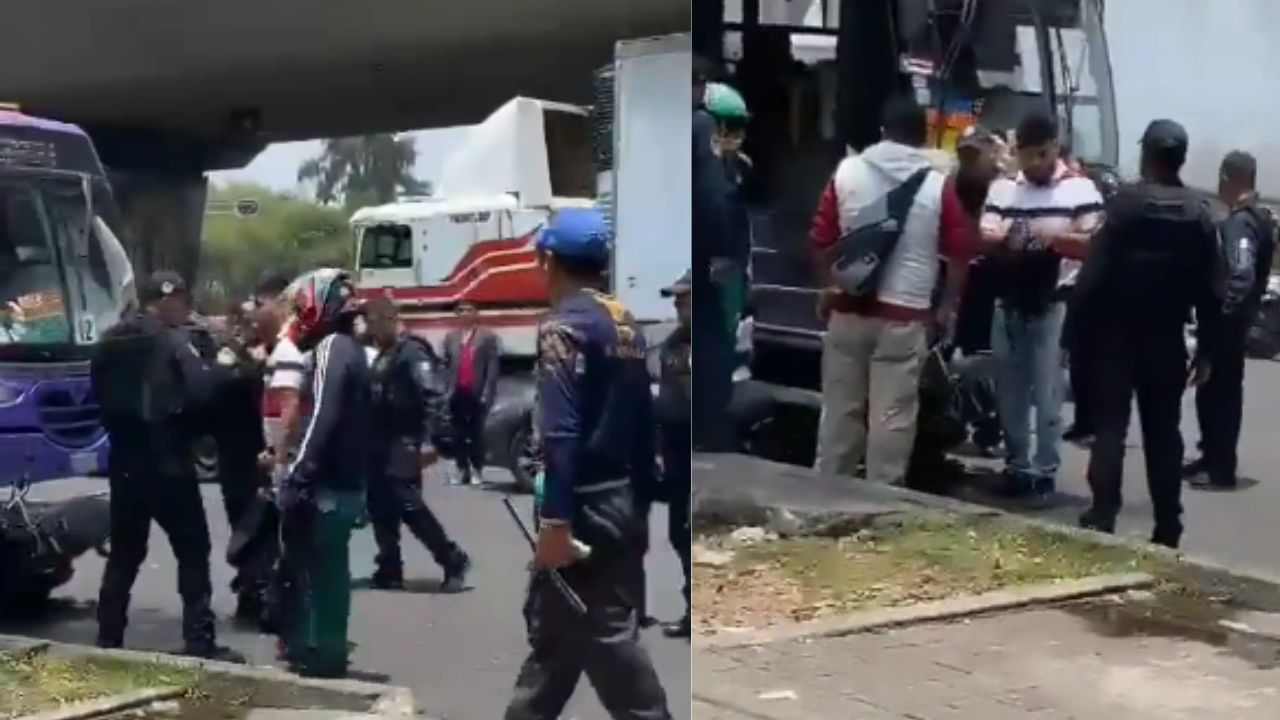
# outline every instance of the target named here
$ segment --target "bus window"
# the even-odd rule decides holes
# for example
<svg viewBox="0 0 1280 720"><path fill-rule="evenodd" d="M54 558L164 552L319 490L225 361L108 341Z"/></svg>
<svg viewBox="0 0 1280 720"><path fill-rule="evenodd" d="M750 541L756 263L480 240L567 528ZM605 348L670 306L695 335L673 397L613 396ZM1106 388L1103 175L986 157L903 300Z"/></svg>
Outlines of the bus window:
<svg viewBox="0 0 1280 720"><path fill-rule="evenodd" d="M68 342L70 332L62 283L58 267L58 249L41 209L40 197L32 187L18 183L0 184L0 344L38 344Z"/></svg>
<svg viewBox="0 0 1280 720"><path fill-rule="evenodd" d="M360 245L359 268L364 269L392 269L413 267L413 255L412 234L409 227L402 225L378 225L364 229Z"/></svg>
<svg viewBox="0 0 1280 720"><path fill-rule="evenodd" d="M50 211L50 223L66 240L63 245L69 271L67 281L70 289L77 341L81 343L95 343L102 332L119 322L123 310L135 301L131 266L117 237L100 213L110 210L110 194L101 189L94 189L94 217L87 228L87 207L82 187L77 183L50 181L42 184Z"/></svg>

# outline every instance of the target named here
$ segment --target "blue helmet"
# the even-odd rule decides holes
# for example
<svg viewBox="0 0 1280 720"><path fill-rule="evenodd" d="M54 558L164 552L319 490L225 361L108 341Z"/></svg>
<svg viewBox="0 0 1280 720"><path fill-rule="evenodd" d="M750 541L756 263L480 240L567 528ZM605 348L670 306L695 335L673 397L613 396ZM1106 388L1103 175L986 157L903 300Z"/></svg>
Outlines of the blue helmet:
<svg viewBox="0 0 1280 720"><path fill-rule="evenodd" d="M611 249L611 235L607 219L602 211L596 208L565 208L555 212L547 226L539 234L535 246L538 251L547 252L557 256L604 264L609 260Z"/></svg>

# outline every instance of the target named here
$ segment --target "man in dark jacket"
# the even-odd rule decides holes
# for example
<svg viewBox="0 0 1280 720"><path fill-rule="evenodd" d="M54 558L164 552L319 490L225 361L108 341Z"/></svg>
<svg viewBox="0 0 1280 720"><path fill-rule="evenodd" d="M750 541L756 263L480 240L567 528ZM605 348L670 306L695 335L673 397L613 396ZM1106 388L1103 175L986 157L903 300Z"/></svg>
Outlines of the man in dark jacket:
<svg viewBox="0 0 1280 720"><path fill-rule="evenodd" d="M1080 331L1089 334L1084 346L1097 355L1093 379L1096 436L1087 472L1094 502L1080 519L1081 526L1112 533L1120 507L1124 452L1135 394L1140 416L1148 484L1155 517L1152 542L1176 548L1182 535L1180 470L1183 448L1180 426L1181 398L1188 381L1199 386L1208 378L1217 343L1215 322L1221 306L1215 290L1219 253L1214 228L1204 201L1180 181L1179 172L1186 159L1188 140L1185 130L1173 120L1152 121L1142 138L1141 183L1121 190L1107 202L1107 221L1093 243L1076 285L1075 300L1090 322ZM1197 325L1197 354L1189 367L1183 326L1194 308Z"/></svg>
<svg viewBox="0 0 1280 720"><path fill-rule="evenodd" d="M356 302L354 285L345 270L321 269L300 277L286 293L293 304L292 338L300 350L314 355L303 385L302 406L309 408L303 420L304 433L293 462L287 470L278 495L292 591L290 604L281 614L292 624L285 632L284 657L295 671L313 677L339 677L345 675L349 651L347 634L350 606L349 542L352 531L363 513L369 460L371 396L368 363L364 347L353 337Z"/></svg>
<svg viewBox="0 0 1280 720"><path fill-rule="evenodd" d="M681 562L684 578L685 613L681 619L664 627L664 632L670 637L689 637L691 633L691 529L690 521L691 459L690 449L692 390L691 366L692 362L692 290L691 273L687 272L663 292L663 296L672 298L677 312L678 326L662 343L659 354L659 393L655 409L658 423L663 467L662 496L668 502L668 539Z"/></svg>
<svg viewBox="0 0 1280 720"><path fill-rule="evenodd" d="M178 587L182 602L183 652L202 657L230 657L215 641L215 619L211 609L210 538L200 489L195 473L194 442L215 386L213 372L200 356L182 325L187 321L189 306L184 282L175 272L155 272L141 294L146 311L105 333L91 367L91 381L102 410L102 420L110 438L109 480L111 503L111 549L103 575L98 604L98 646L117 649L123 645L131 590L145 557L153 519L167 535L178 565Z"/></svg>
<svg viewBox="0 0 1280 720"><path fill-rule="evenodd" d="M1267 285L1274 253L1276 226L1273 216L1258 203L1256 188L1257 162L1251 154L1233 150L1225 156L1220 167L1218 196L1231 212L1219 227L1220 261L1224 270L1224 299L1218 320L1218 343L1210 360L1212 371L1208 379L1196 392L1197 417L1201 433L1202 457L1185 469L1193 486L1211 489L1234 489L1237 485L1237 446L1241 428L1246 340L1251 322L1257 313Z"/></svg>
<svg viewBox="0 0 1280 720"><path fill-rule="evenodd" d="M373 464L370 470L368 501L378 551L372 585L380 589L401 589L404 585L400 538L402 523L425 545L444 572L442 588L451 593L463 588L470 562L466 553L452 541L423 498L422 467L437 460L434 442L444 411L445 396L438 380L439 362L428 342L402 331L395 305L389 298L378 298L367 303L365 310L369 335L378 354L372 363L373 431Z"/></svg>
<svg viewBox="0 0 1280 720"><path fill-rule="evenodd" d="M217 449L217 474L229 527L235 534L257 497L270 487L270 476L260 465L259 457L265 449L262 419L263 365L250 354L249 345L248 317L242 317L236 327L214 339L218 346L213 362L220 372L210 415L211 429ZM252 552L237 558L237 572L231 583L232 590L237 593L236 618L245 621L259 621L262 615L273 559L269 544L261 544Z"/></svg>
<svg viewBox="0 0 1280 720"><path fill-rule="evenodd" d="M534 564L524 608L531 651L520 670L513 698L504 716L505 720L543 720L560 717L585 672L607 713L618 720L671 720L665 693L638 635L634 578L644 518L643 499L654 491L653 413L644 338L631 315L613 298L598 292L610 254L607 228L598 210L565 209L558 212L537 241L540 263L547 272L552 308L539 327L537 382L539 435L546 464L543 494L536 506L538 528ZM549 573L556 570L586 607L586 613L577 614ZM575 540L591 548L584 556Z"/></svg>
<svg viewBox="0 0 1280 720"><path fill-rule="evenodd" d="M480 326L478 310L474 304L464 301L458 305L458 314L463 323L462 327L447 333L443 344L445 373L448 380L448 399L452 428L455 458L460 474L460 484L469 484L480 476L485 463L486 450L484 446L485 422L494 402L500 370L501 344L499 339L490 329Z"/></svg>
<svg viewBox="0 0 1280 720"><path fill-rule="evenodd" d="M714 151L716 121L702 106L705 87L709 78L705 65L695 64L693 77L692 200L694 336L701 356L695 370L699 391L696 398L698 422L693 429L693 445L708 450L727 450L733 437L729 430L728 405L732 394L733 338L725 322L720 285L735 272L730 248L732 235L728 207L731 192L724 165Z"/></svg>

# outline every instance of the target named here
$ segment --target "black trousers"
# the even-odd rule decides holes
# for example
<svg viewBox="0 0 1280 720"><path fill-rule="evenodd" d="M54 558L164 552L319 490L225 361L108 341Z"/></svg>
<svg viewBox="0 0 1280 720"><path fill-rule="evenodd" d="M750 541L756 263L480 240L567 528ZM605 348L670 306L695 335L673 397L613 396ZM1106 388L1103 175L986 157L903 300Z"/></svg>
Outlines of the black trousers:
<svg viewBox="0 0 1280 720"><path fill-rule="evenodd" d="M1180 429L1181 399L1185 389L1187 362L1181 331L1160 338L1134 331L1109 330L1096 336L1096 357L1105 360L1105 371L1100 364L1090 378L1093 389L1096 434L1088 467L1088 478L1093 497L1091 516L1100 529L1111 530L1122 505L1122 483L1125 442L1130 424L1131 407L1136 396L1149 489L1155 517L1154 541L1175 547L1182 533L1181 474L1183 443Z"/></svg>
<svg viewBox="0 0 1280 720"><path fill-rule="evenodd" d="M1238 462L1237 449L1242 424L1246 331L1233 324L1225 327L1214 354L1210 359L1210 378L1196 391L1196 411L1201 434L1201 448L1204 467L1212 482L1218 484L1232 484L1236 482Z"/></svg>
<svg viewBox="0 0 1280 720"><path fill-rule="evenodd" d="M1095 362L1096 354L1089 349L1089 335L1085 326L1088 321L1073 305L1069 307L1063 330L1062 346L1068 353L1068 377L1072 394L1074 409L1074 420L1072 426L1078 433L1091 434L1095 432L1094 413L1094 389L1089 385L1094 374L1090 364Z"/></svg>
<svg viewBox="0 0 1280 720"><path fill-rule="evenodd" d="M233 532L240 526L246 512L257 496L260 489L269 486L269 480L264 471L259 467L256 453L238 452L234 448L220 449L218 477L228 524ZM236 568L236 574L231 583L232 590L238 594L242 600L263 601L265 597L275 559L273 543L262 543L253 557L247 559Z"/></svg>
<svg viewBox="0 0 1280 720"><path fill-rule="evenodd" d="M629 598L636 611L638 621L643 621L649 618L647 600L647 571L645 560L650 547L650 532L651 502L647 501L637 501L636 520L631 557L632 579Z"/></svg>
<svg viewBox="0 0 1280 720"><path fill-rule="evenodd" d="M455 447L455 460L460 471L468 477L472 470L479 470L484 467L486 454L484 444L484 434L487 409L480 403L480 398L468 391L457 390L450 396L450 409Z"/></svg>
<svg viewBox="0 0 1280 720"><path fill-rule="evenodd" d="M154 519L167 536L178 566L178 589L183 605L182 631L188 650L211 651L215 640L215 619L210 606L211 597L210 562L211 543L200 489L195 475L179 476L157 473L147 466L148 457L126 465L113 459L109 478L111 509L111 542L99 595L98 618L100 643L109 647L122 644L132 586L147 555L151 524Z"/></svg>
<svg viewBox="0 0 1280 720"><path fill-rule="evenodd" d="M424 501L421 478L408 479L382 476L371 482L368 488L368 505L378 551L375 562L378 576L387 579L402 580L403 566L400 542L402 524L431 552L435 561L446 570L454 570L464 556L459 546L452 541L435 515Z"/></svg>
<svg viewBox="0 0 1280 720"><path fill-rule="evenodd" d="M708 451L730 451L734 440L729 410L733 392L734 340L726 324L720 290L702 273L696 273L694 278L692 331L699 358L692 368L693 385L696 389L693 400L694 423L692 440L695 446Z"/></svg>
<svg viewBox="0 0 1280 720"><path fill-rule="evenodd" d="M629 560L609 566L598 564L565 568L562 575L589 608L586 617L576 615L545 572L531 577L524 609L531 652L520 669L513 697L504 716L505 720L554 720L560 718L582 675L586 675L611 718L615 720L671 720L665 694L646 650L640 643L636 611L628 599Z"/></svg>
<svg viewBox="0 0 1280 720"><path fill-rule="evenodd" d="M691 609L691 518L690 511L691 489L691 453L689 441L689 427L671 429L663 427L661 435L663 466L663 492L668 505L668 540L680 559L684 580L683 591L686 602L686 610Z"/></svg>

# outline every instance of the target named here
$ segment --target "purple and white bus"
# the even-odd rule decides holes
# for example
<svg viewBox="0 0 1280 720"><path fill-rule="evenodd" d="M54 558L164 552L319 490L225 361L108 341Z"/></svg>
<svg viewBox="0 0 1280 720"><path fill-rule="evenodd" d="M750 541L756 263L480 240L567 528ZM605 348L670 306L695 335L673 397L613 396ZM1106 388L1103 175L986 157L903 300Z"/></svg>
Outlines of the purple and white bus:
<svg viewBox="0 0 1280 720"><path fill-rule="evenodd" d="M33 117L11 109L0 109L0 486L38 482L61 477L97 474L106 471L107 441L88 376L88 363L99 336L137 302L132 268L117 235L121 223L105 171L87 134L75 125Z"/></svg>

